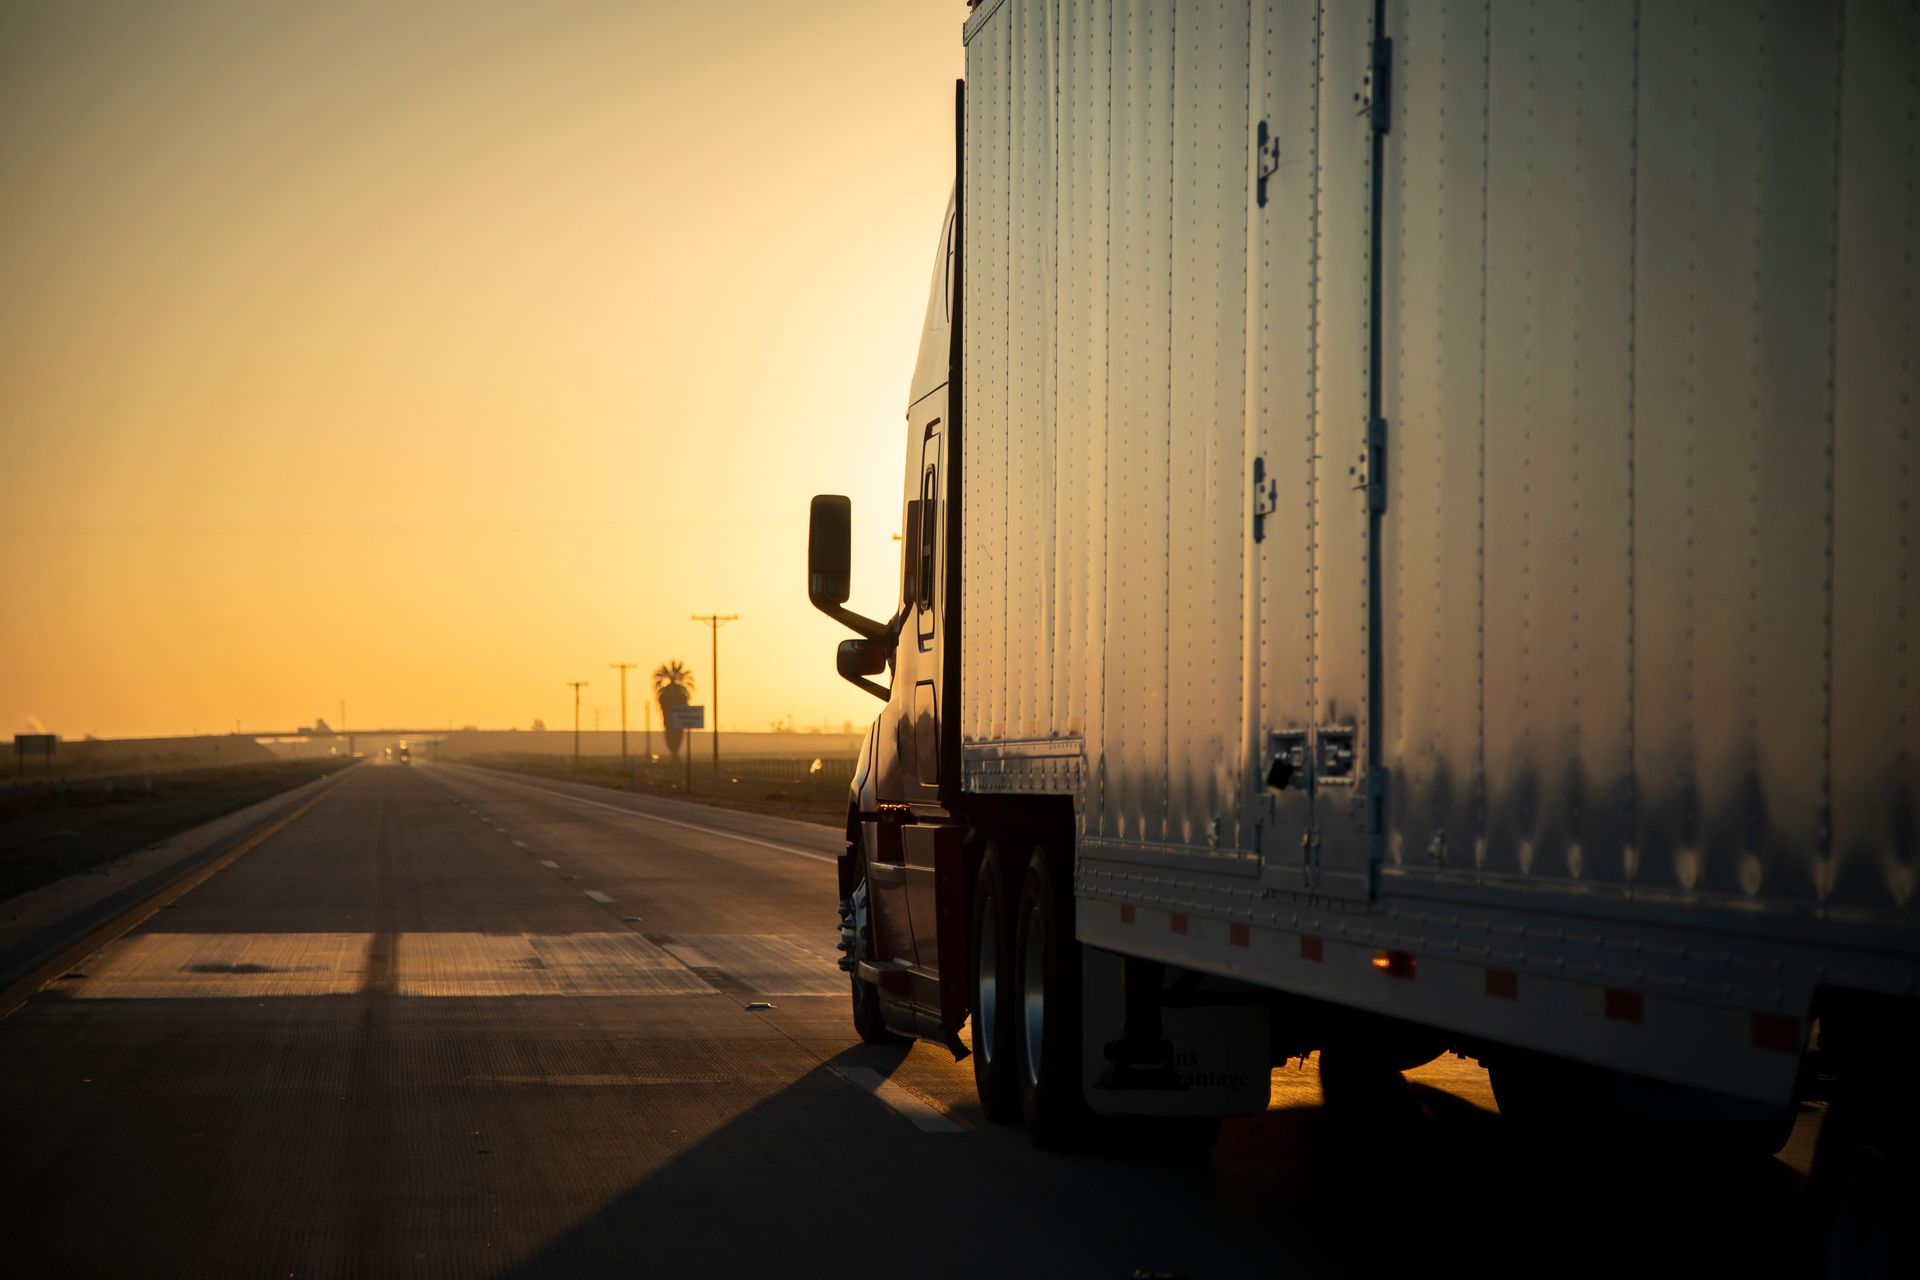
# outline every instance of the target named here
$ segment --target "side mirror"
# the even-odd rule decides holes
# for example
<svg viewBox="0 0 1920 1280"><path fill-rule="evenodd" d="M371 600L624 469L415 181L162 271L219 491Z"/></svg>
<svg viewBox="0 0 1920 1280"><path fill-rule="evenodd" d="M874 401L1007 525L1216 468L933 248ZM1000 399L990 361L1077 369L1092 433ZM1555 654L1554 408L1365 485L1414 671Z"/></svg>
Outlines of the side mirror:
<svg viewBox="0 0 1920 1280"><path fill-rule="evenodd" d="M829 612L846 602L850 595L851 521L851 500L840 495L817 495L811 501L808 555L808 597L816 608Z"/></svg>
<svg viewBox="0 0 1920 1280"><path fill-rule="evenodd" d="M851 501L842 495L818 495L811 500L808 554L808 596L813 606L870 640L892 636L888 626L843 608L850 594Z"/></svg>
<svg viewBox="0 0 1920 1280"><path fill-rule="evenodd" d="M884 701L890 697L890 690L867 677L880 674L887 669L888 659L887 646L883 640L864 638L844 640L839 646L836 657L837 671L843 678Z"/></svg>

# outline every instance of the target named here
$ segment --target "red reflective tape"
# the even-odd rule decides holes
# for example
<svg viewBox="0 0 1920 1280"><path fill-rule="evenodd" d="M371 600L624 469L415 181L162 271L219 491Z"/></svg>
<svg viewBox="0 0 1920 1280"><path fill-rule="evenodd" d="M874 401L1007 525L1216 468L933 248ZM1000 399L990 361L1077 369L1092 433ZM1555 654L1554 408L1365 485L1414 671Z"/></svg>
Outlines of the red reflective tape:
<svg viewBox="0 0 1920 1280"><path fill-rule="evenodd" d="M1797 1054L1803 1049L1804 1045L1800 1024L1796 1019L1775 1014L1755 1013L1751 1015L1751 1042L1754 1047Z"/></svg>
<svg viewBox="0 0 1920 1280"><path fill-rule="evenodd" d="M1490 968L1485 971L1485 994L1492 998L1511 1000L1516 1000L1518 992L1518 972L1506 969Z"/></svg>
<svg viewBox="0 0 1920 1280"><path fill-rule="evenodd" d="M1642 992L1607 987L1604 992L1604 1004L1605 1016L1609 1019L1643 1025L1645 1019L1645 998Z"/></svg>
<svg viewBox="0 0 1920 1280"><path fill-rule="evenodd" d="M1229 939L1230 945L1245 947L1250 945L1250 930L1247 924L1230 924Z"/></svg>
<svg viewBox="0 0 1920 1280"><path fill-rule="evenodd" d="M1318 937L1302 935L1300 941L1300 955L1303 960L1318 962L1323 960L1323 941Z"/></svg>
<svg viewBox="0 0 1920 1280"><path fill-rule="evenodd" d="M1185 936L1188 932L1188 916L1184 913L1172 913L1170 919L1171 933Z"/></svg>
<svg viewBox="0 0 1920 1280"><path fill-rule="evenodd" d="M1135 907L1131 905L1123 905L1119 908L1121 924L1128 925L1135 923L1136 914Z"/></svg>

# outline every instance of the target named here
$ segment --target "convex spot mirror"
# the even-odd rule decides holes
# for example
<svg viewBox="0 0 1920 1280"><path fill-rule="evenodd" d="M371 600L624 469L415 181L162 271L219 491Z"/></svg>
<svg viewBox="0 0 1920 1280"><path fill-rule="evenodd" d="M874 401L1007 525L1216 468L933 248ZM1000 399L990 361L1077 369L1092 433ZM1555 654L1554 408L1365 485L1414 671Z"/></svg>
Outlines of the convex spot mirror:
<svg viewBox="0 0 1920 1280"><path fill-rule="evenodd" d="M881 641L856 638L842 641L838 647L837 656L837 670L842 677L852 680L879 674L887 670L888 662L887 646Z"/></svg>

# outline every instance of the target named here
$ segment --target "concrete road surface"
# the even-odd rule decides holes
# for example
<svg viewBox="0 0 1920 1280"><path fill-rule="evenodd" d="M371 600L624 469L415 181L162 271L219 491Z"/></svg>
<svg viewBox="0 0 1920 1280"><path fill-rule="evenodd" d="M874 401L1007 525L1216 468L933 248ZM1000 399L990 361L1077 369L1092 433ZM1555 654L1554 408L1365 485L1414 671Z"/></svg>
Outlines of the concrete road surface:
<svg viewBox="0 0 1920 1280"><path fill-rule="evenodd" d="M1034 1152L1020 1131L985 1124L971 1100L970 1066L931 1046L875 1050L851 1035L844 977L834 968L834 832L817 827L458 767L352 769L311 811L0 1021L0 1269L11 1275L339 1276L344 1275L1186 1276L1565 1273L1614 1266L1661 1273L1687 1264L1771 1275L1799 1258L1804 1139L1784 1159L1713 1168L1659 1154L1611 1160L1515 1146L1491 1110L1476 1070L1430 1068L1415 1112L1383 1130L1355 1131L1324 1110L1300 1073L1278 1073L1273 1111L1231 1123L1204 1162L1151 1155L1124 1134L1071 1156Z"/></svg>

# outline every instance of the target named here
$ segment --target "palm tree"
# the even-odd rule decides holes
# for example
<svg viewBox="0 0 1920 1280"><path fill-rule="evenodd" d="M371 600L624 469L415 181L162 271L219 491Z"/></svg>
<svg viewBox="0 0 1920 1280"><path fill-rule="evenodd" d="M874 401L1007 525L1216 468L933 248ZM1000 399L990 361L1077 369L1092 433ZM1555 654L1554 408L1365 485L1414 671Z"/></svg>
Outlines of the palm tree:
<svg viewBox="0 0 1920 1280"><path fill-rule="evenodd" d="M694 686L694 679L690 670L680 660L672 660L657 667L652 674L652 686L662 713L662 727L669 752L676 760L685 732L673 723L672 708L688 705Z"/></svg>

